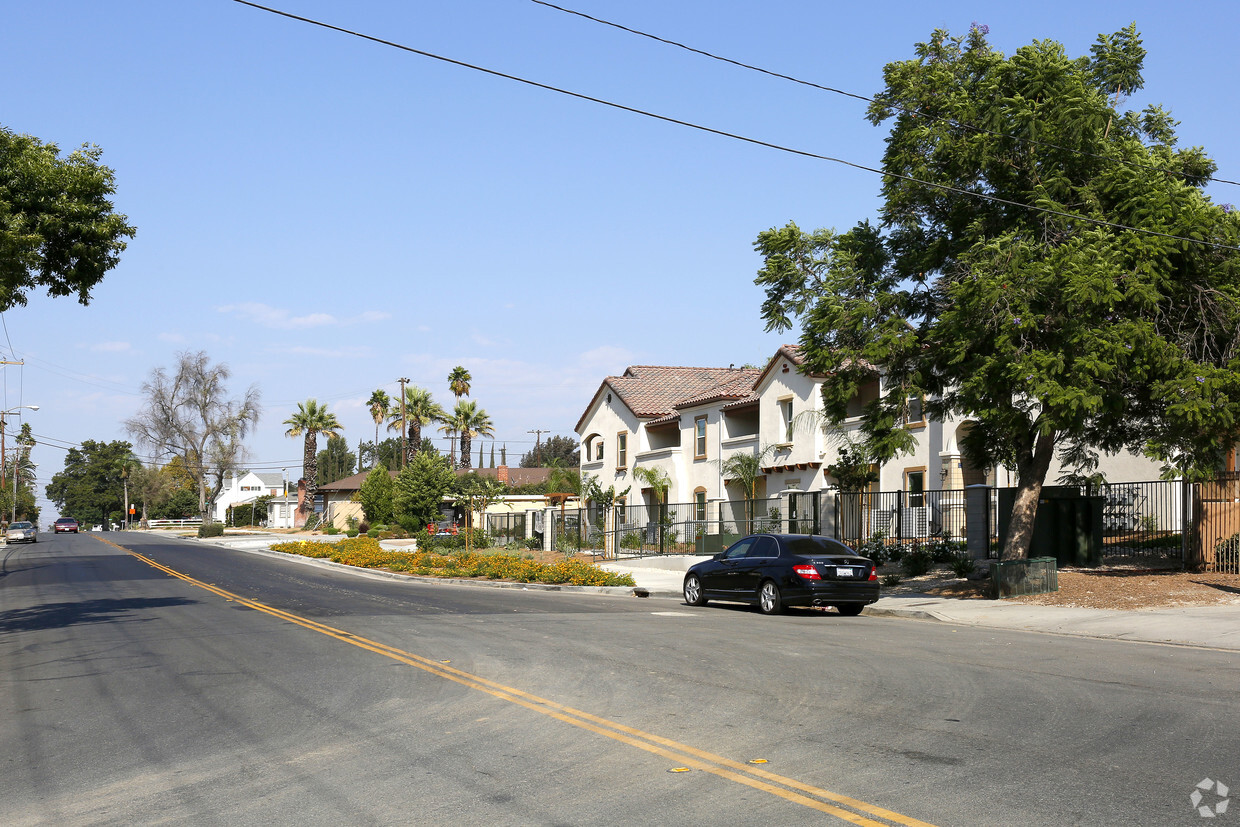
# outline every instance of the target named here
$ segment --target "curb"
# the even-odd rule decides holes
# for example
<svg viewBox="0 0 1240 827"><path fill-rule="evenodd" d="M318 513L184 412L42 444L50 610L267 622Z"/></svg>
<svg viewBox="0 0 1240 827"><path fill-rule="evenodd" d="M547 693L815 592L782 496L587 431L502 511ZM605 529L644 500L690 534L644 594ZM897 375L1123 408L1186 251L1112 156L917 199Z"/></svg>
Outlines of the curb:
<svg viewBox="0 0 1240 827"><path fill-rule="evenodd" d="M607 596L664 597L670 595L664 591L625 586L581 586L561 584L527 583L456 578L428 577L352 566L328 560L273 551L267 548L245 548L198 538L181 538L193 543L227 548L231 550L261 555L334 570L358 576L431 584L464 585L489 588L578 593Z"/></svg>

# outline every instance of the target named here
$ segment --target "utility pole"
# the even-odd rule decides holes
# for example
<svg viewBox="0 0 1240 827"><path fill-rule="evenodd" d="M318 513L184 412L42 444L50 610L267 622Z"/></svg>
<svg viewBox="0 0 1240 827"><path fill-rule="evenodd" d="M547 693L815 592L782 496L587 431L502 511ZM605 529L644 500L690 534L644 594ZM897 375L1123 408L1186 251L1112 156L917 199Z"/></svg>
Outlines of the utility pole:
<svg viewBox="0 0 1240 827"><path fill-rule="evenodd" d="M400 385L401 425L401 468L405 469L407 460L407 436L408 430L406 416L406 407L405 386L410 380L406 378L400 378L398 381Z"/></svg>
<svg viewBox="0 0 1240 827"><path fill-rule="evenodd" d="M550 432L549 430L542 430L536 429L527 431L527 433L532 433L536 434L536 465L541 468L541 450L540 446L541 438L541 433Z"/></svg>

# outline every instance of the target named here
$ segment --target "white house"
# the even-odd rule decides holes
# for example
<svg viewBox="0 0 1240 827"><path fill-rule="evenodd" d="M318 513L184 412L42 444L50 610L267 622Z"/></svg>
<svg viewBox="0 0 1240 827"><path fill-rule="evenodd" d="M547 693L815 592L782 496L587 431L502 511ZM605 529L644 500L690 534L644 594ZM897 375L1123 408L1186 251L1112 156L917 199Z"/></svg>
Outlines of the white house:
<svg viewBox="0 0 1240 827"><path fill-rule="evenodd" d="M276 496L284 494L284 479L281 473L259 473L248 471L239 476L235 471L226 480L215 501L213 514L216 521L223 521L227 515L228 508L234 505L251 503L261 496Z"/></svg>

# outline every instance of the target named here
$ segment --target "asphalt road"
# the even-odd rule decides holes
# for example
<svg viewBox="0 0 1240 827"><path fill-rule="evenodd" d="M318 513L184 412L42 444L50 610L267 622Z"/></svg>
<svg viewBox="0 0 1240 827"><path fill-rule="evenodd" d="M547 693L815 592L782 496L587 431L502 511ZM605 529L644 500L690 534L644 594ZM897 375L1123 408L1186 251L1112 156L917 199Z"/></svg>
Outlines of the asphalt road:
<svg viewBox="0 0 1240 827"><path fill-rule="evenodd" d="M1240 787L1240 674L1236 653L969 628L909 620L805 612L767 618L745 608L690 608L672 600L478 588L365 578L221 548L131 534L44 536L38 545L0 548L0 824L673 824L1201 824L1189 796L1205 777Z"/></svg>

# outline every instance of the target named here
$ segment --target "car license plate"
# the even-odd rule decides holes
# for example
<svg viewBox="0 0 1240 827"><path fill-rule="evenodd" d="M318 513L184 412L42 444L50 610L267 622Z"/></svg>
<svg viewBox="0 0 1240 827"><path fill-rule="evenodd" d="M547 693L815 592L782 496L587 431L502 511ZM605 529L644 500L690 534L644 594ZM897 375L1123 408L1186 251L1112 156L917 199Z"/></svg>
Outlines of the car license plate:
<svg viewBox="0 0 1240 827"><path fill-rule="evenodd" d="M836 576L843 578L851 578L854 576L855 570L851 567L836 567Z"/></svg>

